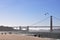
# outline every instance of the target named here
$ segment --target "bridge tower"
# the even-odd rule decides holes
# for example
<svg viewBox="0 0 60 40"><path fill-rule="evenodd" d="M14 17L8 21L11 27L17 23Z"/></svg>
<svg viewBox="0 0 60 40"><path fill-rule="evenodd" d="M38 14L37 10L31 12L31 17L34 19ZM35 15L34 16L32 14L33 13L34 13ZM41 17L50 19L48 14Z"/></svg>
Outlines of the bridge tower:
<svg viewBox="0 0 60 40"><path fill-rule="evenodd" d="M19 28L20 32L22 29L20 25Z"/></svg>
<svg viewBox="0 0 60 40"><path fill-rule="evenodd" d="M52 33L53 29L53 25L52 27L53 22L52 19L53 21L52 16L50 16L50 30Z"/></svg>
<svg viewBox="0 0 60 40"><path fill-rule="evenodd" d="M27 31L29 31L29 26L27 26Z"/></svg>

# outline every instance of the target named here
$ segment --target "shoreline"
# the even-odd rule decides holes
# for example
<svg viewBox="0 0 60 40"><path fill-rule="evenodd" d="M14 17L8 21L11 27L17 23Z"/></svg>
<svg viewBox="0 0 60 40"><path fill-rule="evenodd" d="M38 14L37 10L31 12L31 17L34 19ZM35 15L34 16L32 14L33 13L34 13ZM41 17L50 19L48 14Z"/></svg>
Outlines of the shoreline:
<svg viewBox="0 0 60 40"><path fill-rule="evenodd" d="M16 34L5 34L7 35L3 34L4 35L0 34L0 40L55 40L51 38L42 38L31 36L22 35Z"/></svg>

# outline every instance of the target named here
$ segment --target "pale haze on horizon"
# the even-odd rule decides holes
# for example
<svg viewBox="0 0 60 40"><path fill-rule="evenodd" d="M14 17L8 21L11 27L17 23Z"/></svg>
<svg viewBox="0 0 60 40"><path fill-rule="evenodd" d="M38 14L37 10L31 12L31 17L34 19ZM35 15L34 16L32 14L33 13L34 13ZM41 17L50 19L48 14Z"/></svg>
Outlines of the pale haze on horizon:
<svg viewBox="0 0 60 40"><path fill-rule="evenodd" d="M53 19L54 23L53 21L54 24L52 25L59 25L60 27L60 23L59 19L55 19L58 18L60 18L60 0L0 0L0 25L11 26L28 26L33 24L46 18L47 18L46 20L41 23L36 24L39 26L43 26L50 25L49 21L50 23L50 18L48 18L50 15L54 16L53 18L54 20ZM48 14L47 15L43 15L46 13L48 12ZM54 18L55 16L56 18Z"/></svg>

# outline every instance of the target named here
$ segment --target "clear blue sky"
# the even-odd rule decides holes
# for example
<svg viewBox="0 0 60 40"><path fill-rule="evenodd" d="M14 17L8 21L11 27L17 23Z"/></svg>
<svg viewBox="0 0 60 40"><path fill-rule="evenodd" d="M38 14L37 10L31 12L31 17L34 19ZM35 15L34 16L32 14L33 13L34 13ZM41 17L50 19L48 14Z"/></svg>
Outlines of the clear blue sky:
<svg viewBox="0 0 60 40"><path fill-rule="evenodd" d="M52 15L58 18L60 18L60 0L0 0L0 25L14 26L21 26L19 25L24 26L25 26L29 25L34 24L34 23L39 21L42 20L50 15ZM46 20L46 22L44 22L41 24L41 23L37 25L48 25L49 24ZM46 15L43 15L47 12L50 14L45 16Z"/></svg>

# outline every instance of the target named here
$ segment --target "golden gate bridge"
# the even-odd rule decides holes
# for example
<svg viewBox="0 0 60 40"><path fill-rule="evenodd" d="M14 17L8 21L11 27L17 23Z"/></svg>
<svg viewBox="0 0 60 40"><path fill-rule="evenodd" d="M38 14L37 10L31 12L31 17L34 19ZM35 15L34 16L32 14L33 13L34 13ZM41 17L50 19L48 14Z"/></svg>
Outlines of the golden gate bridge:
<svg viewBox="0 0 60 40"><path fill-rule="evenodd" d="M59 30L57 29L59 31L54 30L53 27L59 27L60 28L60 26L53 26L53 17L59 20L60 20L60 19L53 16L50 16L50 26L33 26L34 25L35 25L39 23L44 21L45 19L41 21L37 22L33 24L32 25L32 26L22 26L16 27L11 27L14 29L15 28L15 30L7 30L5 31L6 30L1 31L0 29L0 32L7 34L5 33L11 33L22 34L34 36L43 37L47 37L56 38L60 38L60 29ZM30 29L28 28L37 28L35 29L43 27L44 28L45 27L49 27L50 30L49 31L45 30L46 31L41 30L37 31L29 31ZM16 30L17 29L18 27L18 30ZM48 18L49 18L49 17L48 16ZM46 19L47 19L47 18L46 17ZM26 30L23 30L24 29Z"/></svg>

